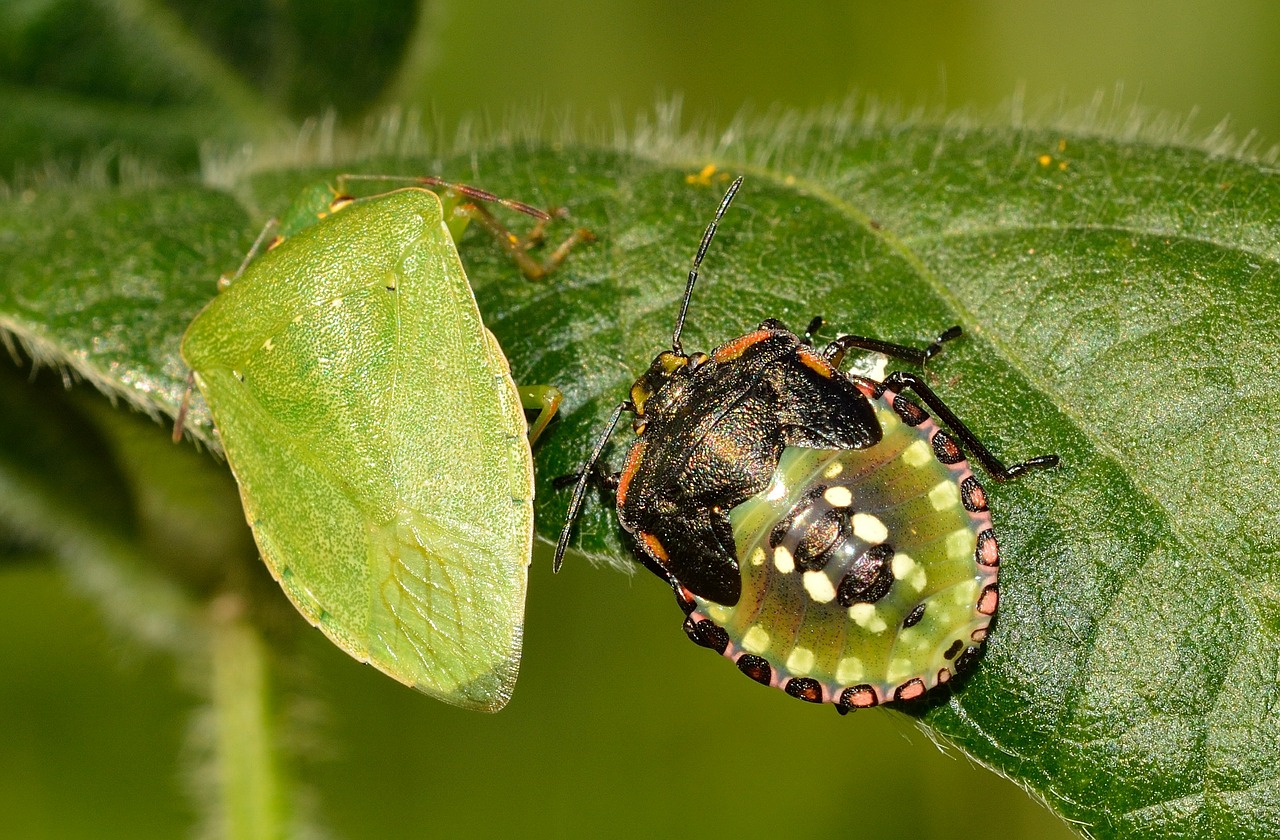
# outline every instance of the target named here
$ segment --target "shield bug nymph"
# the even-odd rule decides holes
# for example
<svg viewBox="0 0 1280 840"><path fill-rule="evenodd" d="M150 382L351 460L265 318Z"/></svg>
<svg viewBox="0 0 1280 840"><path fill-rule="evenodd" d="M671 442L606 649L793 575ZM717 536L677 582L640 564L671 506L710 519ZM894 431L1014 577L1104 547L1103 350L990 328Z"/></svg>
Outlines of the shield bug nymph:
<svg viewBox="0 0 1280 840"><path fill-rule="evenodd" d="M980 653L999 600L997 578L1000 553L983 489L966 461L966 448L997 481L1058 464L1057 455L1044 455L1007 466L992 454L919 375L897 370L880 381L839 370L848 350L868 350L922 365L962 332L953 326L924 350L847 334L820 348L811 341L821 318L800 336L772 318L709 353L684 353L680 337L701 262L742 178L729 187L696 252L669 350L661 351L616 409L579 473L555 555L558 568L593 475L616 494L617 520L632 539L639 562L673 587L691 640L731 658L745 675L806 701L834 703L839 711L915 699L973 665ZM624 411L633 413L635 438L622 471L600 476L596 463ZM911 389L941 421L902 394Z"/></svg>

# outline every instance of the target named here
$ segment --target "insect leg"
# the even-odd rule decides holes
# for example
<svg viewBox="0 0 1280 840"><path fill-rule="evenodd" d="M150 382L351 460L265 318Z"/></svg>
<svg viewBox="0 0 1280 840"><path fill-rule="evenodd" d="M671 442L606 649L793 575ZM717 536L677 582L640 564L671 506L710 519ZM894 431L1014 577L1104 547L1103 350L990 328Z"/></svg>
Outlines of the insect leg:
<svg viewBox="0 0 1280 840"><path fill-rule="evenodd" d="M545 220L539 221L529 235L523 238L513 233L482 205L468 203L458 207L456 211L479 224L499 243L517 265L524 276L531 280L539 280L553 272L567 257L572 248L595 239L594 234L584 228L578 228L571 232L563 242L541 260L535 258L528 253L529 247L545 238Z"/></svg>
<svg viewBox="0 0 1280 840"><path fill-rule="evenodd" d="M826 322L822 316L815 316L810 322L803 333L802 338L805 344L811 347L813 346L813 338Z"/></svg>
<svg viewBox="0 0 1280 840"><path fill-rule="evenodd" d="M580 513L589 482L605 446L617 425L624 410L635 411L629 400L625 400L616 406L605 426L588 459L577 474L577 479L567 512L565 524L557 544L554 558L553 571L559 571L572 534L573 527Z"/></svg>
<svg viewBox="0 0 1280 840"><path fill-rule="evenodd" d="M249 265L265 247L269 250L277 244L274 240L269 241L279 227L278 220L272 218L266 222L234 273L229 277L225 274L219 277L216 284L217 291L221 293L231 286L245 271ZM175 417L175 423L172 434L173 443L181 442L192 395L195 386L194 371L189 371L185 390Z"/></svg>
<svg viewBox="0 0 1280 840"><path fill-rule="evenodd" d="M972 452L994 478L1001 481L1014 478L1032 469L1050 468L1059 465L1059 456L1055 454L1039 456L1007 466L999 460L928 385L918 375L895 370L886 377L883 384L894 391L910 388L923 400L928 407L954 431L968 450Z"/></svg>
<svg viewBox="0 0 1280 840"><path fill-rule="evenodd" d="M529 426L528 436L530 447L534 444L546 426L555 415L563 396L562 392L557 387L546 385L539 386L518 386L517 390L522 406L525 410L538 412L534 422Z"/></svg>
<svg viewBox="0 0 1280 840"><path fill-rule="evenodd" d="M272 218L266 222L236 270L230 277L223 275L219 277L216 286L218 292L223 292L233 284L245 271L250 263L255 259L265 246L268 251L278 243L274 239L268 243L268 238L274 235L279 226L278 219Z"/></svg>
<svg viewBox="0 0 1280 840"><path fill-rule="evenodd" d="M800 336L802 344L808 347L813 347L813 337L822 327L825 323L825 319L821 316L816 316L809 323L805 330ZM787 326L780 319L770 318L759 323L758 329L767 330L788 330Z"/></svg>
<svg viewBox="0 0 1280 840"><path fill-rule="evenodd" d="M188 371L186 387L176 416L171 438L174 443L180 443L185 429L186 418L189 411L190 402L195 385L195 371Z"/></svg>
<svg viewBox="0 0 1280 840"><path fill-rule="evenodd" d="M922 366L942 349L943 344L962 335L962 328L957 325L946 330L925 348L921 349L861 336L849 335L840 336L822 349L822 356L834 366L838 367L849 349L862 349L907 361Z"/></svg>

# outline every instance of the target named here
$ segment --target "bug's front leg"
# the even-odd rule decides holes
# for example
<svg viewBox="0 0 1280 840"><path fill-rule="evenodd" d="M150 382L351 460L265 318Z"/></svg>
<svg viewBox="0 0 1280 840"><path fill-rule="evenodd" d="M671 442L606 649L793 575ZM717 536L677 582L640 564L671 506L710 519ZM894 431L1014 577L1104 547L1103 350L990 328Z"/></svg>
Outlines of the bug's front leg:
<svg viewBox="0 0 1280 840"><path fill-rule="evenodd" d="M580 513L589 483L596 469L606 445L624 411L635 412L635 407L628 398L619 403L612 413L586 462L574 476L574 490L566 515L566 520L556 547L552 570L558 572L571 537L573 527ZM620 480L620 475L616 475L611 478L615 491Z"/></svg>
<svg viewBox="0 0 1280 840"><path fill-rule="evenodd" d="M556 413L564 395L556 386L540 385L538 386L518 386L517 390L523 410L536 411L537 415L529 426L528 440L531 447Z"/></svg>
<svg viewBox="0 0 1280 840"><path fill-rule="evenodd" d="M925 348L918 348L897 344L863 336L849 335L840 336L822 349L822 356L835 367L839 367L849 349L861 349L910 362L922 367L942 349L944 343L962 336L962 328L957 324L946 330Z"/></svg>

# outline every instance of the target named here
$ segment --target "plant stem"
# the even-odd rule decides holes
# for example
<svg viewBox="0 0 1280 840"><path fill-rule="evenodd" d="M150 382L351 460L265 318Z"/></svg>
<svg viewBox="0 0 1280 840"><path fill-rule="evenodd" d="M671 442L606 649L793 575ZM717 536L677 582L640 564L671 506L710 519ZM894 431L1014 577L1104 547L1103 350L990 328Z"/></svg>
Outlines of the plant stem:
<svg viewBox="0 0 1280 840"><path fill-rule="evenodd" d="M231 840L273 840L284 837L287 818L283 783L270 706L266 651L255 629L246 620L237 598L227 595L214 604L212 640L212 696L215 721L215 745L223 836Z"/></svg>

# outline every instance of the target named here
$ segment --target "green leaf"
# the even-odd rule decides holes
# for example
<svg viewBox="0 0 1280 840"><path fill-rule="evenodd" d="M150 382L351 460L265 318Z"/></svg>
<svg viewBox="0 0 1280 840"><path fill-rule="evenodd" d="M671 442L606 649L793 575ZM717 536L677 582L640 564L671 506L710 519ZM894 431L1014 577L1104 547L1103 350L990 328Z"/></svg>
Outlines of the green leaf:
<svg viewBox="0 0 1280 840"><path fill-rule="evenodd" d="M69 369L112 396L118 396L150 414L174 415L186 389L187 372L177 352L182 330L213 294L219 272L236 264L231 255L248 248L253 236L246 229L246 214L228 195L206 189L180 186L148 191L119 191L71 185L65 188L23 192L0 207L0 254L8 269L0 293L0 328L16 337L35 361Z"/></svg>
<svg viewBox="0 0 1280 840"><path fill-rule="evenodd" d="M436 24L430 15L420 15L415 27L416 0L395 0L370 6L339 0L294 4L249 0L211 4L197 0L29 0L0 4L0 113L5 114L5 130L0 133L0 179L29 169L43 170L51 160L76 165L83 159L106 162L113 173L121 160L144 157L149 165L168 171L193 171L206 144L229 146L246 141L269 141L297 133L289 124L330 108L347 117L360 115L374 103L408 50L432 39Z"/></svg>
<svg viewBox="0 0 1280 840"><path fill-rule="evenodd" d="M748 177L707 258L684 338L686 348L708 350L773 316L799 328L819 314L836 330L920 344L955 322L967 332L929 366L936 389L998 453L1010 459L1058 451L1062 468L987 488L1002 541L1002 606L984 663L965 687L920 715L927 726L1032 791L1095 837L1274 836L1280 829L1275 771L1280 752L1276 658L1280 651L1280 507L1274 495L1277 399L1274 364L1280 339L1280 178L1265 166L1199 149L1051 131L888 126L825 117L739 132L739 139L714 148L692 140L654 138L614 149L569 145L472 149L442 166L404 160L368 164L369 171L436 172L542 205L561 205L598 236L547 282L525 283L482 232L468 233L461 250L483 311L521 382L557 384L567 392L563 412L538 445L540 536L554 541L568 500L547 481L582 462L604 418L635 377L667 343L690 258L724 187L718 176L695 178L708 162ZM142 194L55 190L4 208L5 228L21 231L0 243L11 280L0 293L1 322L41 353L138 402L171 413L183 382L176 341L218 274L233 269L258 226L225 195L193 186ZM620 565L630 563L609 506L597 496L579 526L581 549ZM279 212L312 173L272 173L238 185L256 212ZM608 463L619 466L630 435L622 430L607 452ZM654 581L636 597L667 597ZM75 315L75 299L89 300L91 315Z"/></svg>
<svg viewBox="0 0 1280 840"><path fill-rule="evenodd" d="M256 93L187 29L179 15L158 0L119 0L107 4L90 0L34 0L0 6L0 107L6 115L6 130L0 136L0 171L6 178L16 165L42 167L50 156L61 159L100 155L105 147L119 154L146 154L152 163L189 170L198 158L200 143L212 139L229 141L267 134L283 125L282 118L265 107Z"/></svg>

